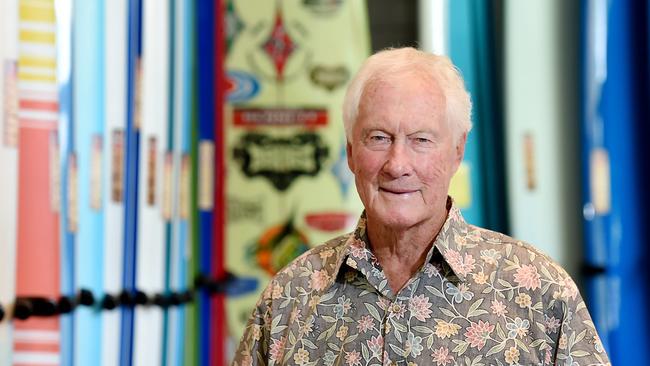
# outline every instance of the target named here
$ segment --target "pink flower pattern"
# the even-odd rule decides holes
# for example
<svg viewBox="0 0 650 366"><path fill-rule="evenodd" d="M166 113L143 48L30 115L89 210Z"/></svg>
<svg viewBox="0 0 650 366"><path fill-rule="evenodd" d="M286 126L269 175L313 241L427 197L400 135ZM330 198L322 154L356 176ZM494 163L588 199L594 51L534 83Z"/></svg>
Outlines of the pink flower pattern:
<svg viewBox="0 0 650 366"><path fill-rule="evenodd" d="M484 347L491 334L494 330L495 326L486 322L480 321L477 323L472 322L469 327L465 333L465 336L471 347L474 347L480 350Z"/></svg>
<svg viewBox="0 0 650 366"><path fill-rule="evenodd" d="M537 269L534 265L530 264L531 265L525 265L517 269L515 276L515 281L518 285L523 287L529 290L533 290L537 289L541 287L541 283L540 276L537 271Z"/></svg>

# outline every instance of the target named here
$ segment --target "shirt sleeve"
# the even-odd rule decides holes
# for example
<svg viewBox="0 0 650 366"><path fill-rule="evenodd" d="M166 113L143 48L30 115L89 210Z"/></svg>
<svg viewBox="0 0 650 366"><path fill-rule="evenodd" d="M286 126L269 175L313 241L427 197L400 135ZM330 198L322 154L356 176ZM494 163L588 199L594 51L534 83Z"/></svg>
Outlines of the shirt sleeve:
<svg viewBox="0 0 650 366"><path fill-rule="evenodd" d="M251 315L237 350L234 356L233 366L266 366L269 358L269 344L270 340L271 316L270 312L271 306L271 299L268 295L272 284L264 291Z"/></svg>
<svg viewBox="0 0 650 366"><path fill-rule="evenodd" d="M557 340L555 346L555 365L611 365L600 339L596 331L592 320L584 302L578 291L577 287L571 278L568 276L562 281L562 285L556 295L560 301L563 315Z"/></svg>

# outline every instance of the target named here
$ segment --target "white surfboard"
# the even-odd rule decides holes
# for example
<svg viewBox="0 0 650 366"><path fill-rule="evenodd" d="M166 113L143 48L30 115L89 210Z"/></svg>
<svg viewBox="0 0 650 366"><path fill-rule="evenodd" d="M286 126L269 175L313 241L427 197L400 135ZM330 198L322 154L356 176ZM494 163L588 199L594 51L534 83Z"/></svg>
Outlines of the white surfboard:
<svg viewBox="0 0 650 366"><path fill-rule="evenodd" d="M13 301L15 294L15 264L16 230L17 186L17 139L18 117L17 64L17 39L18 2L13 0L0 2L0 104L0 158L0 165L6 178L0 181L0 213L0 247L0 304L4 307L5 317L0 323L0 363L11 359L11 337L12 327L9 318L9 306Z"/></svg>
<svg viewBox="0 0 650 366"><path fill-rule="evenodd" d="M169 91L169 3L152 0L145 0L143 4L142 63L143 72L142 87L142 118L140 147L137 258L136 287L149 295L164 292L165 250L166 232L165 227L168 215L163 209L163 188L165 159L164 152L167 142ZM162 323L163 310L158 306L140 307L135 312L133 358L133 365L161 365L162 336L163 332Z"/></svg>
<svg viewBox="0 0 650 366"><path fill-rule="evenodd" d="M126 95L127 33L127 0L112 0L104 2L105 44L105 107L104 160L105 171L103 188L104 218L104 231L103 276L104 292L116 296L122 289L122 266L124 231L124 182L126 107ZM120 316L119 309L102 311L102 329L101 366L118 366L119 360L120 344L119 340L120 328Z"/></svg>
<svg viewBox="0 0 650 366"><path fill-rule="evenodd" d="M505 83L507 160L511 233L516 238L532 243L562 265L571 273L576 274L578 264L576 260L580 249L580 202L579 179L580 174L578 136L578 110L575 59L578 46L578 37L566 37L574 30L572 12L577 20L576 7L562 1L534 0L528 1L506 0L505 5L505 28L513 31L506 32L505 47Z"/></svg>

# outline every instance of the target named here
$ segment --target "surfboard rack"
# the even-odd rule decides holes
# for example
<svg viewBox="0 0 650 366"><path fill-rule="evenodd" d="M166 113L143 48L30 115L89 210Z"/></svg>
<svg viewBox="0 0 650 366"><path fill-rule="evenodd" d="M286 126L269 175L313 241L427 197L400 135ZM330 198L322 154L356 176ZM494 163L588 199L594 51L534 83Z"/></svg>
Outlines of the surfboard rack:
<svg viewBox="0 0 650 366"><path fill-rule="evenodd" d="M227 273L220 279L203 274L197 275L194 281L194 287L183 291L164 293L148 294L140 290L124 290L117 294L105 294L97 296L87 289L80 289L75 296L62 296L56 299L40 296L20 296L15 299L14 303L4 307L0 303L0 321L13 319L24 320L34 317L52 317L72 313L78 306L95 307L100 311L116 309L118 307L153 306L165 308L184 305L193 302L198 291L204 291L211 295L223 294L234 297L246 294L255 290L258 284L256 279L236 276L231 273Z"/></svg>

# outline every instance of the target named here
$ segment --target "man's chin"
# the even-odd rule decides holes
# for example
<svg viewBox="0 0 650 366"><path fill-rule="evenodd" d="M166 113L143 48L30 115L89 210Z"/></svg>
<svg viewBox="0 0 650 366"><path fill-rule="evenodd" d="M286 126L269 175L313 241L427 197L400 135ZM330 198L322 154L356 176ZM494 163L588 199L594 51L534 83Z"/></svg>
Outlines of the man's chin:
<svg viewBox="0 0 650 366"><path fill-rule="evenodd" d="M400 210L394 211L377 213L376 215L369 216L369 220L375 221L371 224L388 228L392 230L405 230L414 226L423 221L422 218L418 217L411 212L400 212Z"/></svg>

